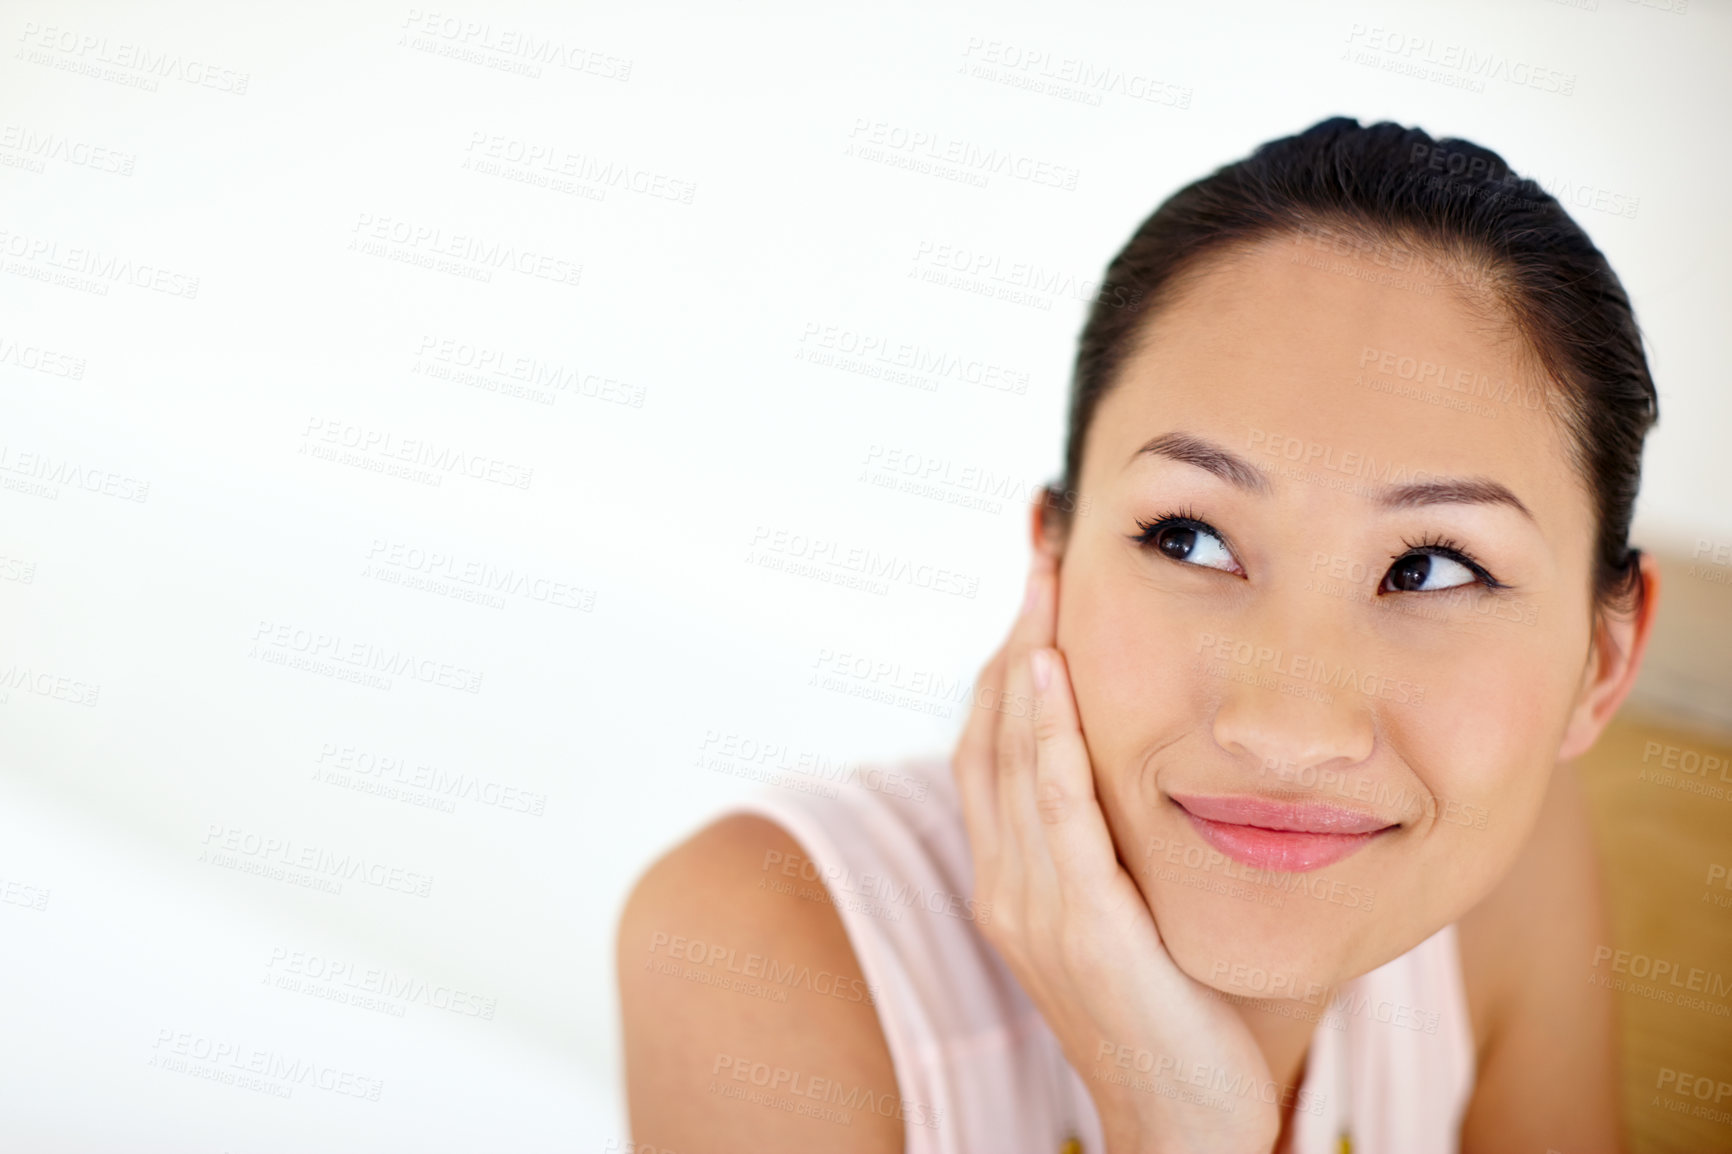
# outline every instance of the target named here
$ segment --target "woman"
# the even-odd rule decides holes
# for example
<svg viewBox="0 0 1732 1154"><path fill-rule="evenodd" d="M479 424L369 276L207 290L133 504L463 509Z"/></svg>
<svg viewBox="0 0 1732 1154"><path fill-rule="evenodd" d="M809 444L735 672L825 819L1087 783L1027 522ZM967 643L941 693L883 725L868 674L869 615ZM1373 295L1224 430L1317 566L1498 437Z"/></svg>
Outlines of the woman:
<svg viewBox="0 0 1732 1154"><path fill-rule="evenodd" d="M1019 1151L1608 1151L1620 1149L1614 1010L1590 963L1607 934L1581 792L1565 762L1588 750L1632 685L1657 601L1653 564L1626 544L1643 440L1658 408L1629 301L1606 261L1555 200L1478 145L1333 118L1182 189L1146 221L1111 265L1079 341L1063 481L1032 510L1033 563L1023 612L983 673L950 767L897 766L901 787L756 799L666 855L636 886L618 938L632 1126L640 1150Z"/></svg>

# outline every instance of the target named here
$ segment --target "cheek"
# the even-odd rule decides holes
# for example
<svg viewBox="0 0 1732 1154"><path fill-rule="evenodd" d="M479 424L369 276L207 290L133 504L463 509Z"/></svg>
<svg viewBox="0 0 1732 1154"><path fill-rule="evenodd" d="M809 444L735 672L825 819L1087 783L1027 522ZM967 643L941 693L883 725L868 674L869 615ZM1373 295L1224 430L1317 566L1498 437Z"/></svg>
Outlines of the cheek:
<svg viewBox="0 0 1732 1154"><path fill-rule="evenodd" d="M1080 717L1097 770L1123 765L1124 759L1163 733L1197 715L1190 697L1196 682L1196 635L1135 581L1098 567L1073 577L1067 573L1061 592L1058 644L1065 652Z"/></svg>
<svg viewBox="0 0 1732 1154"><path fill-rule="evenodd" d="M1537 631L1518 633L1479 633L1444 644L1409 660L1410 677L1426 686L1423 703L1384 711L1382 722L1393 753L1416 776L1436 815L1423 853L1434 862L1448 861L1449 894L1439 894L1453 905L1470 905L1496 882L1519 851L1541 805L1573 701L1574 682L1563 644Z"/></svg>
<svg viewBox="0 0 1732 1154"><path fill-rule="evenodd" d="M1424 686L1424 700L1386 713L1396 751L1440 797L1455 795L1484 799L1521 792L1543 780L1553 763L1573 701L1574 679L1556 639L1517 624L1504 631L1481 631L1450 637L1403 662L1406 676Z"/></svg>

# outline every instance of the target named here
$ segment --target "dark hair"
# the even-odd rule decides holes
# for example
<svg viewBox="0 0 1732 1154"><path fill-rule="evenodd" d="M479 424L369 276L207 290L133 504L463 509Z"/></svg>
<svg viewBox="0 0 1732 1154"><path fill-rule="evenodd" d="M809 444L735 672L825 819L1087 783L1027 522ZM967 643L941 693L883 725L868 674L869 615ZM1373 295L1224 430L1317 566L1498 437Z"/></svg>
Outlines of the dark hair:
<svg viewBox="0 0 1732 1154"><path fill-rule="evenodd" d="M1174 193L1142 224L1108 267L1080 336L1073 379L1063 480L1046 504L1061 533L1068 528L1076 494L1086 434L1096 410L1148 318L1210 254L1241 250L1254 242L1288 235L1321 239L1397 269L1418 258L1465 284L1485 289L1514 323L1547 378L1575 465L1594 498L1598 525L1592 593L1597 604L1639 604L1643 590L1637 552L1627 542L1645 434L1657 419L1657 398L1628 296L1603 255L1556 199L1483 146L1386 122L1367 126L1339 116L1269 144Z"/></svg>

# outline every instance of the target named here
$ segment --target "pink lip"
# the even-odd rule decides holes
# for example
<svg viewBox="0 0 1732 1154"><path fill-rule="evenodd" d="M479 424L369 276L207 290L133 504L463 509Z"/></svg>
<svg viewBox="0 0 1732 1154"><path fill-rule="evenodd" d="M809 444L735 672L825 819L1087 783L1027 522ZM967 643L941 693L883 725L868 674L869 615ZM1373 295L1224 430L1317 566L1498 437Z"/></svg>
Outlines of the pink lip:
<svg viewBox="0 0 1732 1154"><path fill-rule="evenodd" d="M1224 855L1252 867L1278 872L1308 872L1342 860L1397 824L1367 813L1326 804L1276 801L1262 798L1172 795L1204 840Z"/></svg>

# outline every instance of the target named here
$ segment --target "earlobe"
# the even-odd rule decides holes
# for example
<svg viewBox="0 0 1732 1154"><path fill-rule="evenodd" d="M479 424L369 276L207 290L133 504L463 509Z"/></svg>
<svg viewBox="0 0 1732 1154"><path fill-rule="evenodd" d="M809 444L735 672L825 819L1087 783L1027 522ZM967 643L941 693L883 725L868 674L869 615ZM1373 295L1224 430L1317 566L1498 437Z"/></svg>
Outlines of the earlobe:
<svg viewBox="0 0 1732 1154"><path fill-rule="evenodd" d="M1600 611L1596 615L1595 632L1581 686L1558 753L1559 761L1568 761L1587 753L1628 695L1637 676L1650 637L1660 591L1659 567L1651 554L1640 555L1641 588L1635 605L1623 612Z"/></svg>

